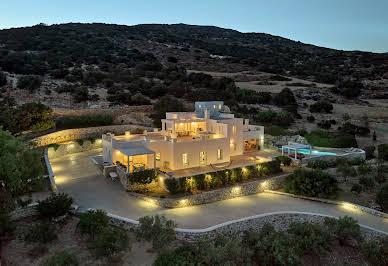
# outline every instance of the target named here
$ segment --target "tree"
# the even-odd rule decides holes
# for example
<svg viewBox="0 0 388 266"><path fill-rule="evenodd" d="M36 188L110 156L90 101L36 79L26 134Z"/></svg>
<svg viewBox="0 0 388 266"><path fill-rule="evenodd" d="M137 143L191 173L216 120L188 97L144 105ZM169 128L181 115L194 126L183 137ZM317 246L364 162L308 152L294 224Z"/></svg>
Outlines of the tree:
<svg viewBox="0 0 388 266"><path fill-rule="evenodd" d="M274 100L277 105L281 105L283 106L290 105L294 105L296 104L296 100L292 91L288 88L284 88L279 94L274 97Z"/></svg>
<svg viewBox="0 0 388 266"><path fill-rule="evenodd" d="M0 202L0 213L11 211L15 207L13 203L15 199L24 194L41 188L44 186L44 180L42 179L43 169L39 153L31 150L25 146L22 139L12 136L10 132L0 129L0 185L0 195L1 193Z"/></svg>
<svg viewBox="0 0 388 266"><path fill-rule="evenodd" d="M18 78L17 85L18 88L21 89L29 90L31 92L35 91L37 89L41 86L43 80L41 76L35 75L28 75L24 76L21 76Z"/></svg>
<svg viewBox="0 0 388 266"><path fill-rule="evenodd" d="M153 122L154 126L159 127L161 127L161 119L165 118L165 113L168 112L176 112L185 111L185 109L182 103L177 99L173 97L167 96L162 96L153 106L153 114L150 116L153 118Z"/></svg>
<svg viewBox="0 0 388 266"><path fill-rule="evenodd" d="M85 101L87 101L89 98L88 88L84 86L81 86L75 90L75 94L73 96L75 102L78 103Z"/></svg>

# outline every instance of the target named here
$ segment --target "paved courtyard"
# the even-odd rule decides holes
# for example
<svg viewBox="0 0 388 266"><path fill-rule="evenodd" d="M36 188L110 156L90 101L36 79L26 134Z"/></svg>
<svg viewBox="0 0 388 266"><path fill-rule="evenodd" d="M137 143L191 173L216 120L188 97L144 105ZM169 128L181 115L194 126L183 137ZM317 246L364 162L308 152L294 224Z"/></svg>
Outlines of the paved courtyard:
<svg viewBox="0 0 388 266"><path fill-rule="evenodd" d="M175 220L180 228L188 228L197 229L204 228L228 221L259 214L282 211L301 211L329 215L337 217L347 215L357 219L360 223L383 231L388 232L388 220L376 216L352 209L348 209L340 206L331 205L267 193L263 193L216 202L208 204L176 209L166 209L129 196L124 190L120 184L104 177L98 167L92 162L91 157L101 154L101 149L68 155L51 161L53 170L59 191L71 194L81 209L92 208L103 209L110 213L136 220L141 217L147 215L162 214L171 219Z"/></svg>

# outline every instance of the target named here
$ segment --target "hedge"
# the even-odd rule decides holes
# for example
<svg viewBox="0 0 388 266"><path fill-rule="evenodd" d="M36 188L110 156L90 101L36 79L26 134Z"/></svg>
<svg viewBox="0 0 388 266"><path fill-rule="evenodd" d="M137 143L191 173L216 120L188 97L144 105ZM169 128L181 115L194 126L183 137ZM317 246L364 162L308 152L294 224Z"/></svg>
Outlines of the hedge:
<svg viewBox="0 0 388 266"><path fill-rule="evenodd" d="M266 176L282 172L279 159L272 161L256 165L253 165L240 168L229 169L213 172L206 174L202 174L190 177L172 178L168 178L163 181L165 185L170 194L175 194L189 192L196 190L200 190L211 189L223 186L228 185L239 183L245 180L252 179L258 177Z"/></svg>
<svg viewBox="0 0 388 266"><path fill-rule="evenodd" d="M150 183L157 178L157 174L155 170L153 169L146 169L144 170L130 173L128 176L128 181L133 184L133 183L142 184L148 184Z"/></svg>

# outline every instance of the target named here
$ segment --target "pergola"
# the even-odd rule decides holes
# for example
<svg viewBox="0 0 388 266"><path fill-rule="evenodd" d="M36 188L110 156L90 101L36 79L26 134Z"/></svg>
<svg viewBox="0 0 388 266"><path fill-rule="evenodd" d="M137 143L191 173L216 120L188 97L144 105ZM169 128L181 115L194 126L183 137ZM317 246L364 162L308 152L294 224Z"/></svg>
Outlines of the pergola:
<svg viewBox="0 0 388 266"><path fill-rule="evenodd" d="M286 147L288 155L290 155L291 150L294 150L295 154L295 159L297 159L297 154L299 149L309 149L310 153L311 156L312 152L312 148L311 145L302 144L298 143L290 143L290 142L286 145L282 145L282 155L284 155L284 150Z"/></svg>

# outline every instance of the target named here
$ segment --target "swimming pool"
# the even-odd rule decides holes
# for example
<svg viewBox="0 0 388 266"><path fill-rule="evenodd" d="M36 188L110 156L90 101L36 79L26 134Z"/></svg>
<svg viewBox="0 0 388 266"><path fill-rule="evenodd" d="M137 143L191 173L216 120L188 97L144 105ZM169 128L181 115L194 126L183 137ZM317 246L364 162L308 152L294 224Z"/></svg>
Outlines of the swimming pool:
<svg viewBox="0 0 388 266"><path fill-rule="evenodd" d="M336 153L332 152L328 152L316 150L312 150L312 155L336 155ZM304 154L310 154L310 150L308 149L298 149L298 152ZM293 153L296 151L294 149L290 149L290 152ZM282 149L286 152L287 152L288 148L286 148ZM281 147L279 149L281 152Z"/></svg>

